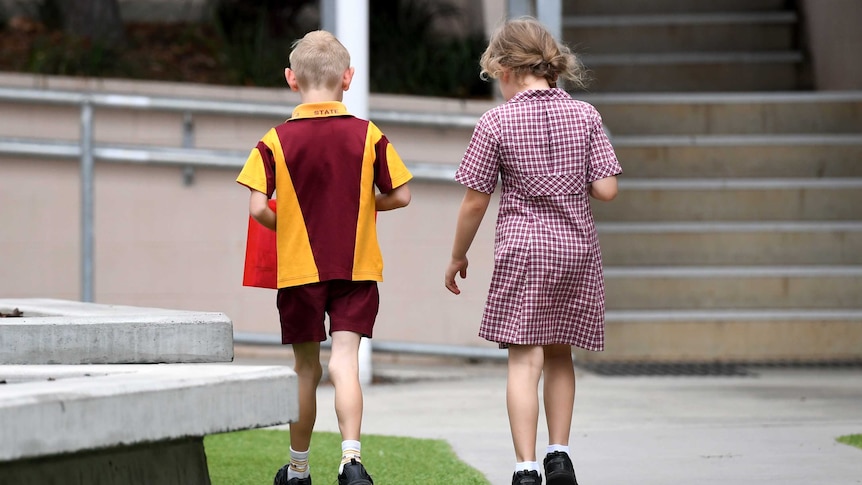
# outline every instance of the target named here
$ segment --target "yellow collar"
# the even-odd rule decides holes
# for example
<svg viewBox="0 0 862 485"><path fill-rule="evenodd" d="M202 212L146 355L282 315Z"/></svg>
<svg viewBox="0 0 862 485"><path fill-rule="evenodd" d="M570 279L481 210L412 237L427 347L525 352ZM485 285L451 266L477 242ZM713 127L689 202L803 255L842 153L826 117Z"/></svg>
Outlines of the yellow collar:
<svg viewBox="0 0 862 485"><path fill-rule="evenodd" d="M291 120L297 119L342 116L349 115L345 105L337 101L329 102L307 103L298 105L294 110L292 114Z"/></svg>

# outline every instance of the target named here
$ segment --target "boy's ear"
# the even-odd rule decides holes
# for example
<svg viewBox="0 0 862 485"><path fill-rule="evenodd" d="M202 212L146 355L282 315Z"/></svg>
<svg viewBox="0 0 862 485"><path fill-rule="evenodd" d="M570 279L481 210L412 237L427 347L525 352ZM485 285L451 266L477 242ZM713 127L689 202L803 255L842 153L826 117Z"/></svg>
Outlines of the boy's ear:
<svg viewBox="0 0 862 485"><path fill-rule="evenodd" d="M298 83L296 79L295 73L289 68L285 68L285 78L289 86L292 91L298 91L299 89Z"/></svg>
<svg viewBox="0 0 862 485"><path fill-rule="evenodd" d="M348 91L354 75L355 71L355 67L350 67L344 71L342 82L342 87L343 91Z"/></svg>

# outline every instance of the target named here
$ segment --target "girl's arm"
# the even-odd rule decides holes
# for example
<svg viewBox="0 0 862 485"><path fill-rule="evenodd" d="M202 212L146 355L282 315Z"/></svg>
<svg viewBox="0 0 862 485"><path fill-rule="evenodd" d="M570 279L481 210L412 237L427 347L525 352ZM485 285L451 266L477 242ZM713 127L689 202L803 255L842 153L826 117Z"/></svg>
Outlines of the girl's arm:
<svg viewBox="0 0 862 485"><path fill-rule="evenodd" d="M491 195L468 188L466 192L460 208L450 262L445 274L444 283L448 290L455 294L461 294L455 279L455 275L460 274L461 278L466 278L466 272L468 264L467 253L473 241L489 204Z"/></svg>
<svg viewBox="0 0 862 485"><path fill-rule="evenodd" d="M598 200L603 201L610 201L614 199L618 193L617 176L612 176L593 181L590 185L589 191L589 195Z"/></svg>
<svg viewBox="0 0 862 485"><path fill-rule="evenodd" d="M254 219L262 225L274 231L276 230L276 213L269 207L267 195L261 192L255 190L251 190L249 205L249 213Z"/></svg>

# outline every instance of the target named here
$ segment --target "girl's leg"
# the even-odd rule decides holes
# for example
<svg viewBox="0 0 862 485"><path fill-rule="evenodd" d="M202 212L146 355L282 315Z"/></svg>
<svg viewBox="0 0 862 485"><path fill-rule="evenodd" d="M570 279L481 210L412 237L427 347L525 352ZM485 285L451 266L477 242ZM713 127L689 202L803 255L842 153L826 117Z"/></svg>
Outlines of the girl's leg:
<svg viewBox="0 0 862 485"><path fill-rule="evenodd" d="M571 426L575 393L575 379L571 348L567 345L549 345L543 347L544 359L543 376L544 374L543 391L544 403L549 435L549 444L568 445Z"/></svg>
<svg viewBox="0 0 862 485"><path fill-rule="evenodd" d="M507 406L511 430L516 457L518 462L536 462L535 450L539 409L538 396L538 383L541 376L543 364L543 356L542 347L536 346L510 345L508 352Z"/></svg>
<svg viewBox="0 0 862 485"><path fill-rule="evenodd" d="M316 391L322 376L322 368L320 362L320 345L318 341L292 345L295 358L294 370L298 377L299 405L299 418L296 422L290 423L290 445L293 450L300 451L305 451L309 449L310 441L316 418Z"/></svg>
<svg viewBox="0 0 862 485"><path fill-rule="evenodd" d="M339 427L343 440L355 440L359 442L363 409L363 398L359 378L358 352L361 335L348 331L334 331L332 335L331 355L328 366L329 374L335 390L335 408Z"/></svg>

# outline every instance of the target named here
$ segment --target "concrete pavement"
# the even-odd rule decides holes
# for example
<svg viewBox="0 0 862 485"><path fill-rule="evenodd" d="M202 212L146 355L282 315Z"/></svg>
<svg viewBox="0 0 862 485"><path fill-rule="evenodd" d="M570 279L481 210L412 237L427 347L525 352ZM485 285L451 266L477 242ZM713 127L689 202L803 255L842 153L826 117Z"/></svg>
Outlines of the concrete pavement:
<svg viewBox="0 0 862 485"><path fill-rule="evenodd" d="M757 369L752 377L606 377L580 370L570 448L581 485L756 484L809 485L813 484L846 485L862 483L862 450L835 442L837 435L862 433L862 367L822 369L779 368ZM493 485L509 484L514 460L505 407L505 365L497 364L407 361L376 362L375 374L391 382L366 387L363 433L446 439L460 458L484 473ZM317 430L337 432L332 387L322 386L319 392ZM537 452L542 456L547 437L541 417ZM239 356L238 363L260 361Z"/></svg>

